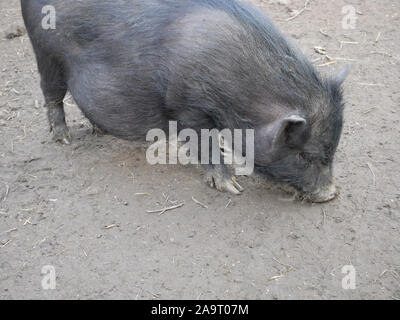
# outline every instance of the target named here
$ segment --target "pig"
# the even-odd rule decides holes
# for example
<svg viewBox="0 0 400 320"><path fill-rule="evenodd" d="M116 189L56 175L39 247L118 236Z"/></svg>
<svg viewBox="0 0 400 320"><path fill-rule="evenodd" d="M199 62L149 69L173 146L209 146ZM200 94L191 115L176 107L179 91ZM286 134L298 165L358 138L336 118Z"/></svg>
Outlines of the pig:
<svg viewBox="0 0 400 320"><path fill-rule="evenodd" d="M144 139L149 129L158 128L167 131L169 121L177 121L180 130L190 128L200 133L201 129L254 129L254 163L257 171L271 179L292 187L305 199L315 202L324 202L334 199L338 193L333 178L333 161L342 131L344 106L342 85L348 73L348 68L335 77L325 77L319 74L313 65L291 40L284 36L263 12L253 5L234 0L70 0L21 0L22 14L36 57L51 130L55 141L70 144L71 137L65 121L63 100L68 90L85 116L100 129L120 138L130 140ZM239 194L243 191L233 175L230 167L223 163L205 165L205 182L219 190ZM54 9L54 27L44 28L43 23L47 6Z"/></svg>

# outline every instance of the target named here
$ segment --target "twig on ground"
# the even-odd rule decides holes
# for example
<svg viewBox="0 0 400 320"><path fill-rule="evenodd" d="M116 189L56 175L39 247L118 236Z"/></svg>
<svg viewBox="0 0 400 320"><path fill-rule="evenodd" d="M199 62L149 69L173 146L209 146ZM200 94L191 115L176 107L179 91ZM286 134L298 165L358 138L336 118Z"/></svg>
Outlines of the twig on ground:
<svg viewBox="0 0 400 320"><path fill-rule="evenodd" d="M286 21L290 21L294 19L304 12L304 11L308 9L307 7L310 1L311 0L306 0L303 8L299 10L295 10L298 11L292 16L287 19L286 20Z"/></svg>
<svg viewBox="0 0 400 320"><path fill-rule="evenodd" d="M112 224L104 227L106 228L104 229L108 229L106 230L111 229L117 227L119 227L119 225L117 224Z"/></svg>
<svg viewBox="0 0 400 320"><path fill-rule="evenodd" d="M343 44L358 45L359 43L360 42L348 41L340 41L340 49L341 49L343 48Z"/></svg>
<svg viewBox="0 0 400 320"><path fill-rule="evenodd" d="M283 277L288 273L294 269L292 268L290 268L286 270L282 273L280 275L274 276L268 279L269 281L276 280L277 280Z"/></svg>
<svg viewBox="0 0 400 320"><path fill-rule="evenodd" d="M17 228L14 228L7 230L2 233L3 234L4 234L16 231L19 230Z"/></svg>
<svg viewBox="0 0 400 320"><path fill-rule="evenodd" d="M281 262L274 257L273 256L273 260L279 264L286 267L290 269L290 268L292 269L296 269L291 265L285 264Z"/></svg>
<svg viewBox="0 0 400 320"><path fill-rule="evenodd" d="M372 174L373 178L373 185L376 185L376 177L374 172L372 168L372 165L368 162L367 161L367 166L368 166Z"/></svg>
<svg viewBox="0 0 400 320"><path fill-rule="evenodd" d="M373 107L371 108L366 111L362 112L363 115L364 113L364 115L369 113L376 109L376 107Z"/></svg>
<svg viewBox="0 0 400 320"><path fill-rule="evenodd" d="M329 38L331 38L331 36L326 33L326 32L321 29L318 31L323 35Z"/></svg>
<svg viewBox="0 0 400 320"><path fill-rule="evenodd" d="M375 83L357 83L358 85L365 86L371 86L384 87L384 86L383 84Z"/></svg>
<svg viewBox="0 0 400 320"><path fill-rule="evenodd" d="M192 200L197 204L201 206L206 209L208 209L208 206L199 201L192 196Z"/></svg>
<svg viewBox="0 0 400 320"><path fill-rule="evenodd" d="M159 215L161 215L165 213L167 211L173 210L181 207L185 204L184 202L170 207L166 207L162 209L152 210L147 210L147 213L159 213Z"/></svg>
<svg viewBox="0 0 400 320"><path fill-rule="evenodd" d="M0 247L1 248L3 248L9 244L12 240L8 240L5 244L1 244Z"/></svg>
<svg viewBox="0 0 400 320"><path fill-rule="evenodd" d="M285 264L281 262L275 258L273 258L274 261L283 266L286 267L286 270L279 275L274 276L268 279L269 281L276 280L277 280L285 276L286 274L295 269L292 265Z"/></svg>
<svg viewBox="0 0 400 320"><path fill-rule="evenodd" d="M324 209L322 208L321 208L323 215L323 219L321 225L322 226L324 226L326 218L326 213Z"/></svg>
<svg viewBox="0 0 400 320"><path fill-rule="evenodd" d="M5 202L6 201L9 194L10 189L9 185L6 185L6 191L4 196L3 197L2 202Z"/></svg>
<svg viewBox="0 0 400 320"><path fill-rule="evenodd" d="M330 61L316 66L320 67L327 66L332 64L336 64L338 62L336 60L332 60L334 61Z"/></svg>

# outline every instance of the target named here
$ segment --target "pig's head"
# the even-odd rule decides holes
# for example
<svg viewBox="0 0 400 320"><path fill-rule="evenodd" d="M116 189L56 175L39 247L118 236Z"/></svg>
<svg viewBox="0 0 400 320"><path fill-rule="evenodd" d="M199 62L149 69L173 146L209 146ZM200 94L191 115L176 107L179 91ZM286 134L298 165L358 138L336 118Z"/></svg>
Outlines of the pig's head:
<svg viewBox="0 0 400 320"><path fill-rule="evenodd" d="M343 106L341 86L348 73L349 68L347 68L334 79L327 81L325 91L322 95L310 100L311 106L302 111L303 107L296 110L285 109L277 115L275 120L269 124L258 127L255 131L255 164L258 170L277 181L293 187L299 192L300 196L313 202L327 202L339 195L334 182L332 169L334 156L340 139L343 123Z"/></svg>

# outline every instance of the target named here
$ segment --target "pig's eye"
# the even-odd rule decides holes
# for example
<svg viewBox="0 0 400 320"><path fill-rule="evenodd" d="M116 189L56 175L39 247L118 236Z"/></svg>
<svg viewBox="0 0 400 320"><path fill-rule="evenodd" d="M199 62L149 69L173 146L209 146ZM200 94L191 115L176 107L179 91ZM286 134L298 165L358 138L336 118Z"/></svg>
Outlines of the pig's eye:
<svg viewBox="0 0 400 320"><path fill-rule="evenodd" d="M304 161L310 162L312 161L312 157L309 153L303 152L301 152L299 155L301 159L305 160Z"/></svg>

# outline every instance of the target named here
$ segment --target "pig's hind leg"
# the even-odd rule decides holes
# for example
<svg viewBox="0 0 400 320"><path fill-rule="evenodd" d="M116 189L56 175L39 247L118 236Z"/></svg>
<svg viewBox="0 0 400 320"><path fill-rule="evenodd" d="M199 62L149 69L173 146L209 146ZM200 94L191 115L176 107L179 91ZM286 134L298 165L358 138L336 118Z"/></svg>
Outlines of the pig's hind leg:
<svg viewBox="0 0 400 320"><path fill-rule="evenodd" d="M47 114L50 126L50 130L53 134L53 140L65 144L70 144L71 140L68 128L66 124L65 117L63 100L66 94L68 89L63 68L61 64L57 62L55 58L49 57L48 56L42 58L38 57L38 67L41 77L41 86L45 101L45 106L47 109Z"/></svg>

